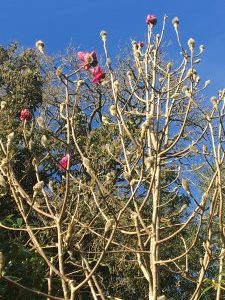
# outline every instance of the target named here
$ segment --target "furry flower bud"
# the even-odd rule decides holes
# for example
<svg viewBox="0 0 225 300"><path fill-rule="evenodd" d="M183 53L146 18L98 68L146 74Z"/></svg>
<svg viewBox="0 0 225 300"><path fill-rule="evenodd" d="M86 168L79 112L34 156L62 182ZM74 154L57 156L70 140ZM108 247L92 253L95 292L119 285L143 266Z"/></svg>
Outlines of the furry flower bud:
<svg viewBox="0 0 225 300"><path fill-rule="evenodd" d="M218 111L218 102L217 98L213 96L214 97L210 97L212 98L210 99L212 103L214 108L215 108L216 111Z"/></svg>
<svg viewBox="0 0 225 300"><path fill-rule="evenodd" d="M188 45L191 52L195 51L194 50L195 44L195 40L192 38L191 37L188 41Z"/></svg>
<svg viewBox="0 0 225 300"><path fill-rule="evenodd" d="M117 114L117 110L115 105L111 105L109 111L110 109L110 113L113 117L114 116Z"/></svg>
<svg viewBox="0 0 225 300"><path fill-rule="evenodd" d="M7 149L9 150L11 148L14 138L15 134L14 136L14 132L10 133L7 137Z"/></svg>
<svg viewBox="0 0 225 300"><path fill-rule="evenodd" d="M43 41L39 40L38 40L35 45L38 51L39 50L43 55L44 53L44 48L45 46Z"/></svg>
<svg viewBox="0 0 225 300"><path fill-rule="evenodd" d="M42 116L39 116L37 119L37 123L39 127L44 128L45 128L45 125L44 120Z"/></svg>
<svg viewBox="0 0 225 300"><path fill-rule="evenodd" d="M100 33L100 37L102 38L102 41L106 41L107 35L106 31L102 30Z"/></svg>
<svg viewBox="0 0 225 300"><path fill-rule="evenodd" d="M46 135L43 135L41 138L41 143L45 149L46 147L47 149L47 145L48 141Z"/></svg>
<svg viewBox="0 0 225 300"><path fill-rule="evenodd" d="M1 101L0 106L2 111L4 109L6 105L6 101Z"/></svg>
<svg viewBox="0 0 225 300"><path fill-rule="evenodd" d="M178 17L174 17L172 20L172 23L175 29L177 29L179 24L179 21Z"/></svg>

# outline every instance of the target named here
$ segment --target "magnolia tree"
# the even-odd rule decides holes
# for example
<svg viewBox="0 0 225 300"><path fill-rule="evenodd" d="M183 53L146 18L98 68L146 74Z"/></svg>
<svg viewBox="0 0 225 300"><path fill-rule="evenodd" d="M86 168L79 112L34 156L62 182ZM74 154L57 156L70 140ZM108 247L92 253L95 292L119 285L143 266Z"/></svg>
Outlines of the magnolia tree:
<svg viewBox="0 0 225 300"><path fill-rule="evenodd" d="M224 162L224 91L219 91L217 97L212 97L211 102L203 97L203 92L210 82L202 83L196 68L204 48L201 44L198 49L192 37L188 41L187 46L182 43L179 34L179 18L171 20L177 41L178 57L176 62L169 61L164 56L163 41L167 17L165 17L159 34L155 33L157 21L156 16L148 15L146 20L147 26L147 40L143 42L133 41L131 53L113 67L107 48L107 33L102 30L101 35L105 55L100 66L96 52L71 52L61 58L52 58L46 55L43 41L36 42L36 54L29 50L33 57L16 68L17 74L25 75L21 98L13 89L16 82L20 88L23 83L18 78L11 81L5 74L8 69L2 66L1 77L5 80L1 87L2 94L1 109L1 159L0 173L2 219L0 226L4 235L19 240L24 249L33 255L33 260L21 259L20 265L30 264L36 282L23 281L24 274L17 272L15 277L13 266L19 268L18 263L3 246L0 258L1 281L10 285L12 289L25 291L29 299L103 299L159 299L223 299L225 284L223 279L225 250L223 202L224 192L223 176ZM9 222L15 215L17 222ZM9 128L9 117L13 120Z"/></svg>

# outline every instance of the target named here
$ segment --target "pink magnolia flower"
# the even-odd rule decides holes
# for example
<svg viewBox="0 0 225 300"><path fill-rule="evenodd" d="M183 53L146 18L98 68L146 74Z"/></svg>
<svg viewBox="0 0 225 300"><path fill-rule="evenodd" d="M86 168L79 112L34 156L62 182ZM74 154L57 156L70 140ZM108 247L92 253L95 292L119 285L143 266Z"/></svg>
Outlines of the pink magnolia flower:
<svg viewBox="0 0 225 300"><path fill-rule="evenodd" d="M78 52L78 58L82 61L82 65L80 66L82 66L87 70L91 68L89 67L96 67L98 63L97 56L96 57L96 52L94 51L90 52L91 53L87 52Z"/></svg>
<svg viewBox="0 0 225 300"><path fill-rule="evenodd" d="M27 109L23 109L20 113L20 120L22 121L26 121L24 120L29 121L32 119L32 115L30 111Z"/></svg>
<svg viewBox="0 0 225 300"><path fill-rule="evenodd" d="M91 72L93 76L92 83L96 83L98 84L104 79L106 74L105 73L101 67L98 66L96 67L92 69L91 68Z"/></svg>
<svg viewBox="0 0 225 300"><path fill-rule="evenodd" d="M69 154L65 154L67 155L63 156L59 162L59 168L62 170L66 170L67 168L68 162L70 158L70 155Z"/></svg>
<svg viewBox="0 0 225 300"><path fill-rule="evenodd" d="M155 25L157 24L157 18L153 15L148 14L146 20L146 22L149 26L150 24L154 26Z"/></svg>

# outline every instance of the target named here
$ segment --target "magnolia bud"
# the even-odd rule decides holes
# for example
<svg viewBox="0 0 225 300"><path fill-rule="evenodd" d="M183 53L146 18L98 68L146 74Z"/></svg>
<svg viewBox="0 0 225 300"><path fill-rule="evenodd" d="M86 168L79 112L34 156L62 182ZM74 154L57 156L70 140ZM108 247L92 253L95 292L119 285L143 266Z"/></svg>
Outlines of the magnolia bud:
<svg viewBox="0 0 225 300"><path fill-rule="evenodd" d="M183 86L182 88L182 92L185 93L187 89L188 91L189 89L187 86Z"/></svg>
<svg viewBox="0 0 225 300"><path fill-rule="evenodd" d="M211 101L213 105L213 107L216 108L214 109L218 111L218 102L217 98L213 96L212 98L211 96Z"/></svg>
<svg viewBox="0 0 225 300"><path fill-rule="evenodd" d="M83 85L84 81L82 80L78 80L77 83L77 89L78 89Z"/></svg>
<svg viewBox="0 0 225 300"><path fill-rule="evenodd" d="M106 31L102 30L100 33L100 35L103 41L106 41L107 35Z"/></svg>
<svg viewBox="0 0 225 300"><path fill-rule="evenodd" d="M191 77L193 73L193 71L191 67L187 72L187 77Z"/></svg>
<svg viewBox="0 0 225 300"><path fill-rule="evenodd" d="M110 124L110 120L108 116L102 116L102 121L103 125L107 125Z"/></svg>
<svg viewBox="0 0 225 300"><path fill-rule="evenodd" d="M173 65L172 62L169 62L167 65L167 71L170 72L171 70Z"/></svg>
<svg viewBox="0 0 225 300"><path fill-rule="evenodd" d="M28 145L29 150L33 150L32 149L34 145L34 143L32 139L30 139Z"/></svg>
<svg viewBox="0 0 225 300"><path fill-rule="evenodd" d="M151 169L149 168L153 167L154 163L154 157L153 156L149 156L145 158L144 163L146 167L146 170Z"/></svg>
<svg viewBox="0 0 225 300"><path fill-rule="evenodd" d="M127 73L128 78L131 79L133 75L132 71L130 69Z"/></svg>
<svg viewBox="0 0 225 300"><path fill-rule="evenodd" d="M106 61L107 65L111 66L111 59L109 58L108 57Z"/></svg>
<svg viewBox="0 0 225 300"><path fill-rule="evenodd" d="M119 84L118 80L115 80L113 84L115 88L116 86L118 89Z"/></svg>
<svg viewBox="0 0 225 300"><path fill-rule="evenodd" d="M14 138L14 132L10 133L7 137L7 149L9 150L11 148Z"/></svg>
<svg viewBox="0 0 225 300"><path fill-rule="evenodd" d="M62 103L61 103L59 107L60 113L62 113L65 107L66 106L64 102Z"/></svg>
<svg viewBox="0 0 225 300"><path fill-rule="evenodd" d="M191 37L188 41L188 44L190 51L193 51L195 46L195 40L192 38Z"/></svg>
<svg viewBox="0 0 225 300"><path fill-rule="evenodd" d="M37 183L33 186L33 192L34 190L33 197L34 199L38 193L39 194L42 190L44 186L44 182L42 181L41 181Z"/></svg>
<svg viewBox="0 0 225 300"><path fill-rule="evenodd" d="M91 167L90 160L87 158L83 157L83 164L85 168L86 168L88 172L91 171Z"/></svg>
<svg viewBox="0 0 225 300"><path fill-rule="evenodd" d="M33 158L32 163L33 166L36 167L38 166L38 160L35 158Z"/></svg>
<svg viewBox="0 0 225 300"><path fill-rule="evenodd" d="M187 73L187 76L190 77L192 76L193 78L196 77L197 73L197 71L195 69L191 68L190 68Z"/></svg>
<svg viewBox="0 0 225 300"><path fill-rule="evenodd" d="M36 119L39 126L39 127L44 128L45 128L45 125L44 120L42 116L40 116Z"/></svg>
<svg viewBox="0 0 225 300"><path fill-rule="evenodd" d="M211 81L210 80L206 80L208 81L205 81L205 85L203 86L208 87L206 86L210 85Z"/></svg>
<svg viewBox="0 0 225 300"><path fill-rule="evenodd" d="M108 219L106 222L104 232L105 234L111 230L112 229L115 222L114 219Z"/></svg>
<svg viewBox="0 0 225 300"><path fill-rule="evenodd" d="M3 158L1 162L0 167L4 168L5 167L7 166L7 162L8 162L7 158Z"/></svg>
<svg viewBox="0 0 225 300"><path fill-rule="evenodd" d="M130 186L133 186L135 184L136 180L134 179L133 178L130 182Z"/></svg>
<svg viewBox="0 0 225 300"><path fill-rule="evenodd" d="M53 185L53 181L50 180L48 184L48 186L52 193L54 193Z"/></svg>
<svg viewBox="0 0 225 300"><path fill-rule="evenodd" d="M117 109L115 105L111 105L109 110L111 115L114 116L117 114Z"/></svg>
<svg viewBox="0 0 225 300"><path fill-rule="evenodd" d="M172 23L175 29L177 29L179 24L179 21L178 17L174 17L172 20Z"/></svg>
<svg viewBox="0 0 225 300"><path fill-rule="evenodd" d="M115 178L116 174L115 171L112 171L106 174L106 180L107 182L111 181Z"/></svg>
<svg viewBox="0 0 225 300"><path fill-rule="evenodd" d="M124 178L128 181L130 181L132 178L131 173L126 171L124 171L123 176L124 174Z"/></svg>
<svg viewBox="0 0 225 300"><path fill-rule="evenodd" d="M200 81L201 80L199 75L195 77L197 78L195 79L196 83L199 83Z"/></svg>
<svg viewBox="0 0 225 300"><path fill-rule="evenodd" d="M56 70L56 75L58 79L60 79L62 74L62 70L59 66Z"/></svg>
<svg viewBox="0 0 225 300"><path fill-rule="evenodd" d="M205 48L203 47L205 46L201 45L199 47L200 53L203 53Z"/></svg>
<svg viewBox="0 0 225 300"><path fill-rule="evenodd" d="M204 155L208 152L207 146L204 144L202 147L202 151Z"/></svg>
<svg viewBox="0 0 225 300"><path fill-rule="evenodd" d="M41 138L41 143L45 149L46 147L47 149L47 145L48 141L46 135L43 135Z"/></svg>
<svg viewBox="0 0 225 300"><path fill-rule="evenodd" d="M44 185L44 181L40 181L38 182L33 186L33 190L36 191L41 191L43 189Z"/></svg>
<svg viewBox="0 0 225 300"><path fill-rule="evenodd" d="M190 152L194 153L198 153L198 150L195 146L191 145L189 147Z"/></svg>
<svg viewBox="0 0 225 300"><path fill-rule="evenodd" d="M188 181L186 179L182 179L182 186L185 191L190 195L190 190Z"/></svg>
<svg viewBox="0 0 225 300"><path fill-rule="evenodd" d="M43 54L44 54L44 48L45 46L43 41L39 40L40 41L37 41L35 45L38 50Z"/></svg>
<svg viewBox="0 0 225 300"><path fill-rule="evenodd" d="M201 202L202 206L204 206L207 200L208 194L207 192L204 192L202 196L202 201Z"/></svg>
<svg viewBox="0 0 225 300"><path fill-rule="evenodd" d="M6 101L1 101L0 106L2 111L4 109L6 105Z"/></svg>

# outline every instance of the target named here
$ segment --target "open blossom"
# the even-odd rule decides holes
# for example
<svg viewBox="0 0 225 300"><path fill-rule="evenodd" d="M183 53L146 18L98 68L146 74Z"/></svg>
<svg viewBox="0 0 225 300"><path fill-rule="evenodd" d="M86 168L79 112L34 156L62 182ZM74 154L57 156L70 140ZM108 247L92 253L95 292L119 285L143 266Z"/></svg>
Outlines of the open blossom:
<svg viewBox="0 0 225 300"><path fill-rule="evenodd" d="M20 120L22 121L26 121L24 120L29 121L32 119L32 115L30 111L27 109L23 109L20 114Z"/></svg>
<svg viewBox="0 0 225 300"><path fill-rule="evenodd" d="M68 154L67 153L64 157L63 156L59 162L59 167L62 171L63 170L67 169L68 162L70 158L70 155Z"/></svg>
<svg viewBox="0 0 225 300"><path fill-rule="evenodd" d="M96 57L96 52L94 51L90 52L91 53L87 52L78 52L78 57L82 62L82 66L87 70L91 68L89 67L96 67L98 63L97 56Z"/></svg>
<svg viewBox="0 0 225 300"><path fill-rule="evenodd" d="M104 79L106 74L105 73L101 67L98 66L96 67L92 69L91 68L91 72L93 76L92 83L96 83L98 84Z"/></svg>
<svg viewBox="0 0 225 300"><path fill-rule="evenodd" d="M157 18L153 15L148 14L146 20L146 22L149 26L151 24L152 25L156 25L157 21Z"/></svg>

